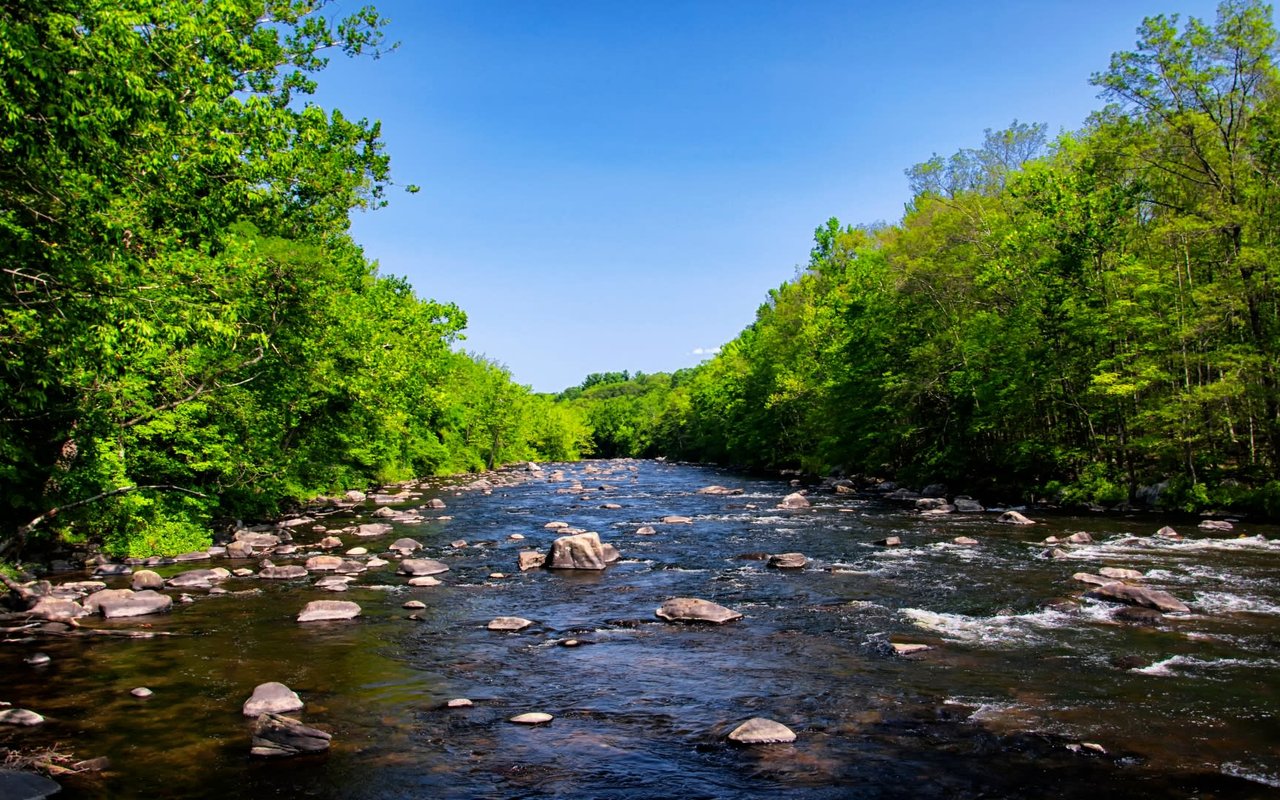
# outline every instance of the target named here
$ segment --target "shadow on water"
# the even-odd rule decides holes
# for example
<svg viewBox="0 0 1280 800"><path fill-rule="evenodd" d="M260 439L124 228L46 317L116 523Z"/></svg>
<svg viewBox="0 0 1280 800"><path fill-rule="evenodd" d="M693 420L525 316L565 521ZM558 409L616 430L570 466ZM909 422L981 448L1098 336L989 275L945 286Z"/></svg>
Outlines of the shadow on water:
<svg viewBox="0 0 1280 800"><path fill-rule="evenodd" d="M1280 781L1277 687L1280 683L1280 545L1274 528L1245 526L1245 539L1158 540L1155 518L1054 518L1030 530L996 525L991 514L929 517L852 498L816 495L811 510L779 511L786 485L704 468L624 461L564 465L562 482L542 474L486 494L425 485L447 501L449 519L396 527L386 538L357 542L378 553L399 536L412 536L452 568L439 587L412 588L389 567L368 572L338 597L300 582L229 581L226 595L201 594L164 617L129 620L176 636L146 640L47 640L0 649L4 701L39 711L49 721L37 728L0 731L0 743L27 748L56 745L81 757L110 756L107 774L63 777L65 798L311 797L339 799L447 797L746 798L779 794L812 798L1152 797L1252 798L1275 793ZM263 760L248 757L249 722L239 708L257 683L283 681L307 701L300 718L335 734L333 750L322 757ZM1072 573L1128 566L1189 603L1193 614L1139 625L1118 623L1109 605L1084 599ZM553 519L598 532L625 556L605 572L517 571L518 551L547 548L557 533L542 526ZM652 614L665 599L684 595L703 597L740 610L743 620L712 628L667 625ZM754 715L775 719L797 731L796 743L741 748L726 743L727 731ZM364 615L352 621L299 625L293 617L307 600L336 598L359 601ZM1097 544L1067 547L1067 559L1047 559L1040 539L1087 529ZM759 553L805 552L809 568L784 572L766 568ZM519 615L535 623L517 634L487 631L488 619ZM527 710L555 714L550 725L523 728L507 720ZM909 657L894 655L890 642L925 643L934 649ZM695 490L712 483L741 487L741 496L705 496ZM52 656L51 665L33 669L22 660L37 649ZM411 598L426 604L412 618L402 605ZM876 546L887 535L903 539L898 549ZM445 708L457 696L473 700L470 708ZM129 695L139 685L156 692L144 700ZM668 515L689 516L693 524L663 523ZM977 538L978 546L955 545L958 534ZM324 534L299 532L303 544Z"/></svg>

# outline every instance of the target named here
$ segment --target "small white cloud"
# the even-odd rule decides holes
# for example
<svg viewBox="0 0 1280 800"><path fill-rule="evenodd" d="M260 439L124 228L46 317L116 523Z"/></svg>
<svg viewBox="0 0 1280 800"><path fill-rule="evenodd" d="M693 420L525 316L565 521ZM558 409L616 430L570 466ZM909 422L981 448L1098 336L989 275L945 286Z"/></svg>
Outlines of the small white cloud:
<svg viewBox="0 0 1280 800"><path fill-rule="evenodd" d="M719 353L721 348L717 347L711 348L697 347L691 353L695 355L715 355Z"/></svg>

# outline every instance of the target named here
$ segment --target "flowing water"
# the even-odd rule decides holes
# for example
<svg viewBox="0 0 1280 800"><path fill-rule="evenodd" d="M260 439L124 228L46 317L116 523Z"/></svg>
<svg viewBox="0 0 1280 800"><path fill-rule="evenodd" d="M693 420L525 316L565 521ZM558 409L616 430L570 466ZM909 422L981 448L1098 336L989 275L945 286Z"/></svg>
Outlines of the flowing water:
<svg viewBox="0 0 1280 800"><path fill-rule="evenodd" d="M373 542L343 538L377 553L398 536L412 536L451 568L440 587L410 588L391 566L364 573L346 594L323 593L307 582L228 581L229 594L204 595L164 616L127 619L115 626L177 633L149 640L65 639L6 644L0 651L0 699L45 714L43 726L0 731L0 744L25 748L56 745L81 757L109 756L108 772L60 778L65 798L682 798L812 798L1145 797L1256 798L1280 796L1280 530L1244 524L1231 534L1201 535L1183 521L1183 542L1153 537L1164 519L1043 517L1035 528L997 525L992 514L929 517L862 498L815 494L810 510L777 510L787 484L698 467L623 461L563 465L564 481L547 480L551 470L489 493L424 486L449 506ZM256 683L283 681L307 701L301 719L334 734L332 751L324 755L270 760L248 756L251 723L239 710ZM1115 621L1113 605L1084 599L1071 574L1108 566L1133 568L1189 604L1193 613L1143 625ZM542 526L553 519L599 533L624 559L603 572L517 571L519 550L546 549L557 533ZM699 596L739 610L745 618L717 627L671 625L656 619L653 609L672 596ZM736 724L757 715L782 722L798 733L795 743L740 747L724 740ZM311 599L356 600L364 609L357 620L299 625L293 617ZM1040 539L1089 531L1097 544L1070 547L1066 559L1048 559ZM797 551L812 559L803 571L770 570L758 555ZM485 623L510 614L536 622L520 633L491 633ZM549 726L523 727L506 720L528 710L555 714ZM696 489L714 483L745 489L739 496L701 496ZM926 643L932 650L903 658L889 643ZM23 663L37 649L53 657L45 668ZM426 603L415 621L401 605L412 598ZM447 709L446 700L473 699L472 708ZM692 525L661 523L672 514L692 517ZM302 529L295 538L305 545L323 535ZM147 700L129 695L139 685L155 691ZM976 538L977 547L951 543L959 534ZM874 544L899 535L900 548Z"/></svg>

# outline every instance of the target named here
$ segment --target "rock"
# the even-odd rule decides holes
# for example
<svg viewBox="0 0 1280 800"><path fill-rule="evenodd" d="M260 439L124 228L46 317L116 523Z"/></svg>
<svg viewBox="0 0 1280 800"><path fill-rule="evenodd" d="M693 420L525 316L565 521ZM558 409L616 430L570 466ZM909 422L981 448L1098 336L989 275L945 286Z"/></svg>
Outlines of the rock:
<svg viewBox="0 0 1280 800"><path fill-rule="evenodd" d="M144 687L136 687L129 692L134 697L142 699L150 697L155 693L151 689Z"/></svg>
<svg viewBox="0 0 1280 800"><path fill-rule="evenodd" d="M467 541L459 539L458 540L454 540L449 543L449 546L455 549L459 549L467 547Z"/></svg>
<svg viewBox="0 0 1280 800"><path fill-rule="evenodd" d="M431 587L441 585L441 581L433 577L427 576L412 577L408 582L408 585L415 587Z"/></svg>
<svg viewBox="0 0 1280 800"><path fill-rule="evenodd" d="M254 572L250 569L242 567L232 571L233 576L242 578L254 576Z"/></svg>
<svg viewBox="0 0 1280 800"><path fill-rule="evenodd" d="M1141 625L1158 625L1163 621L1164 617L1160 611L1153 608L1137 606L1126 606L1118 609L1112 614L1112 618L1118 621Z"/></svg>
<svg viewBox="0 0 1280 800"><path fill-rule="evenodd" d="M283 520L276 523L277 527L285 529L304 526L316 522L313 518L305 516L300 517L295 517Z"/></svg>
<svg viewBox="0 0 1280 800"><path fill-rule="evenodd" d="M661 521L666 524L682 524L693 525L693 519L687 516L673 515L670 515L662 517Z"/></svg>
<svg viewBox="0 0 1280 800"><path fill-rule="evenodd" d="M532 625L533 621L518 617L499 617L490 621L486 626L488 630L495 631L519 631Z"/></svg>
<svg viewBox="0 0 1280 800"><path fill-rule="evenodd" d="M848 482L834 484L834 493L838 495L852 495L857 494L857 488Z"/></svg>
<svg viewBox="0 0 1280 800"><path fill-rule="evenodd" d="M1190 609L1184 604L1169 593L1144 587L1134 586L1117 581L1105 584L1086 594L1090 597L1152 608L1165 613L1189 613Z"/></svg>
<svg viewBox="0 0 1280 800"><path fill-rule="evenodd" d="M32 607L23 613L30 617L51 621L64 622L76 619L94 613L88 610L79 603L72 600L63 599L52 597L40 597Z"/></svg>
<svg viewBox="0 0 1280 800"><path fill-rule="evenodd" d="M1037 524L1017 511L1010 510L1003 513L997 518L996 522L1004 524L1023 525Z"/></svg>
<svg viewBox="0 0 1280 800"><path fill-rule="evenodd" d="M337 556L323 555L310 557L305 563L304 568L309 572L333 571L337 570L343 566L343 559Z"/></svg>
<svg viewBox="0 0 1280 800"><path fill-rule="evenodd" d="M328 591L337 591L339 592L348 590L348 585L354 578L343 575L326 575L317 580L314 585L316 588Z"/></svg>
<svg viewBox="0 0 1280 800"><path fill-rule="evenodd" d="M316 621L337 620L351 619L361 614L361 608L357 603L348 601L319 600L308 602L296 620L301 623Z"/></svg>
<svg viewBox="0 0 1280 800"><path fill-rule="evenodd" d="M101 564L96 567L93 574L96 576L124 576L131 575L133 571L131 567L123 564Z"/></svg>
<svg viewBox="0 0 1280 800"><path fill-rule="evenodd" d="M356 526L353 532L360 537L375 537L384 535L393 531L393 526L386 523L367 523Z"/></svg>
<svg viewBox="0 0 1280 800"><path fill-rule="evenodd" d="M922 511L931 510L937 510L951 507L943 497L925 496L915 501L915 508Z"/></svg>
<svg viewBox="0 0 1280 800"><path fill-rule="evenodd" d="M170 577L166 582L169 586L179 588L207 588L213 584L229 579L231 575L229 571L222 568L189 570Z"/></svg>
<svg viewBox="0 0 1280 800"><path fill-rule="evenodd" d="M985 510L984 506L971 498L963 496L957 496L953 502L953 505L956 511L962 513L979 513Z"/></svg>
<svg viewBox="0 0 1280 800"><path fill-rule="evenodd" d="M174 556L174 561L180 563L207 560L211 558L211 554L207 551L192 551Z"/></svg>
<svg viewBox="0 0 1280 800"><path fill-rule="evenodd" d="M61 788L59 784L52 780L36 773L7 769L0 769L0 798L7 800L42 800L59 792Z"/></svg>
<svg viewBox="0 0 1280 800"><path fill-rule="evenodd" d="M365 566L369 568L374 568L387 565L389 562L378 557L372 557L365 562Z"/></svg>
<svg viewBox="0 0 1280 800"><path fill-rule="evenodd" d="M368 554L368 549L364 547L354 547L349 549L345 553L346 556L363 556Z"/></svg>
<svg viewBox="0 0 1280 800"><path fill-rule="evenodd" d="M889 643L895 655L904 656L931 650L932 648L928 645L917 643L898 643Z"/></svg>
<svg viewBox="0 0 1280 800"><path fill-rule="evenodd" d="M234 535L234 541L241 542L255 549L264 549L274 547L280 544L281 540L280 536L268 533L243 530L238 530Z"/></svg>
<svg viewBox="0 0 1280 800"><path fill-rule="evenodd" d="M426 604L418 600L409 600L402 604L402 608L412 610L422 610L426 608Z"/></svg>
<svg viewBox="0 0 1280 800"><path fill-rule="evenodd" d="M525 571L543 566L547 557L544 554L533 551L521 551L518 555L518 563L520 571Z"/></svg>
<svg viewBox="0 0 1280 800"><path fill-rule="evenodd" d="M973 538L965 536L957 536L952 540L954 544L965 546L974 546L979 544L979 541Z"/></svg>
<svg viewBox="0 0 1280 800"><path fill-rule="evenodd" d="M613 545L609 543L602 543L602 547L604 558L606 564L612 564L620 561L622 557L620 551Z"/></svg>
<svg viewBox="0 0 1280 800"><path fill-rule="evenodd" d="M390 545L390 549L406 553L410 553L423 548L422 543L408 537L398 539Z"/></svg>
<svg viewBox="0 0 1280 800"><path fill-rule="evenodd" d="M891 536L884 539L876 541L875 544L886 547L896 547L902 544L900 537L896 536Z"/></svg>
<svg viewBox="0 0 1280 800"><path fill-rule="evenodd" d="M717 485L712 485L697 490L697 494L718 496L741 495L745 491L741 488L729 488Z"/></svg>
<svg viewBox="0 0 1280 800"><path fill-rule="evenodd" d="M226 556L231 559L243 559L252 557L254 553L253 545L240 541L231 541L226 548Z"/></svg>
<svg viewBox="0 0 1280 800"><path fill-rule="evenodd" d="M592 531L579 534L559 537L553 543L551 551L546 561L547 566L554 569L582 569L601 570L606 568L607 564L603 547L597 534Z"/></svg>
<svg viewBox="0 0 1280 800"><path fill-rule="evenodd" d="M921 495L926 498L941 498L946 496L948 488L945 484L939 483L934 483L923 487L921 491Z"/></svg>
<svg viewBox="0 0 1280 800"><path fill-rule="evenodd" d="M507 536L508 540L513 541L523 541L526 537L522 534L514 533Z"/></svg>
<svg viewBox="0 0 1280 800"><path fill-rule="evenodd" d="M474 704L469 698L454 698L447 701L446 706L448 708L471 708Z"/></svg>
<svg viewBox="0 0 1280 800"><path fill-rule="evenodd" d="M1177 540L1183 538L1176 530L1169 526L1164 526L1156 532L1155 536L1168 539Z"/></svg>
<svg viewBox="0 0 1280 800"><path fill-rule="evenodd" d="M1057 560L1070 558L1070 554L1066 551L1059 548L1053 548L1042 553L1043 556L1053 560Z"/></svg>
<svg viewBox="0 0 1280 800"><path fill-rule="evenodd" d="M617 510L622 508L621 504L613 503L605 503L600 506L601 509L610 510Z"/></svg>
<svg viewBox="0 0 1280 800"><path fill-rule="evenodd" d="M332 737L329 733L307 726L295 719L271 713L266 713L259 717L253 731L251 754L264 757L287 756L308 753L322 752L329 749Z"/></svg>
<svg viewBox="0 0 1280 800"><path fill-rule="evenodd" d="M366 493L356 490L349 490L342 495L349 501L355 503L362 503L366 501L367 497Z"/></svg>
<svg viewBox="0 0 1280 800"><path fill-rule="evenodd" d="M1093 538L1088 532L1076 532L1067 537L1064 541L1071 544L1089 544L1093 543Z"/></svg>
<svg viewBox="0 0 1280 800"><path fill-rule="evenodd" d="M276 566L272 565L261 569L258 573L259 578L274 580L284 580L297 579L307 577L309 573L306 568L300 565L288 565Z"/></svg>
<svg viewBox="0 0 1280 800"><path fill-rule="evenodd" d="M24 663L34 667L45 666L51 663L51 657L46 654L41 652L37 652L24 659Z"/></svg>
<svg viewBox="0 0 1280 800"><path fill-rule="evenodd" d="M705 622L719 624L742 618L742 614L712 602L703 599L683 597L670 599L655 611L656 616L667 621L676 622Z"/></svg>
<svg viewBox="0 0 1280 800"><path fill-rule="evenodd" d="M413 577L434 575L449 571L449 566L437 560L431 559L404 559L399 566L399 572Z"/></svg>
<svg viewBox="0 0 1280 800"><path fill-rule="evenodd" d="M152 590L133 592L129 590L119 590L128 593L128 596L116 595L101 598L97 603L100 613L106 619L147 615L169 611L174 603L171 597Z"/></svg>
<svg viewBox="0 0 1280 800"><path fill-rule="evenodd" d="M382 507L375 510L371 515L372 517L377 518L387 519L399 517L401 513L389 507Z"/></svg>
<svg viewBox="0 0 1280 800"><path fill-rule="evenodd" d="M1101 576L1083 572L1078 572L1072 575L1072 579L1083 583L1095 586L1104 586L1112 582L1112 580Z"/></svg>
<svg viewBox="0 0 1280 800"><path fill-rule="evenodd" d="M636 535L644 535L642 536L655 535L657 531L651 526L643 526L636 530Z"/></svg>
<svg viewBox="0 0 1280 800"><path fill-rule="evenodd" d="M897 488L884 495L884 500L899 501L913 501L920 498L920 494L916 492L902 488ZM885 484L881 484L881 488L893 485L887 481Z"/></svg>
<svg viewBox="0 0 1280 800"><path fill-rule="evenodd" d="M38 713L26 709L18 708L9 708L0 710L0 724L14 725L19 726L35 726L41 724L46 720Z"/></svg>
<svg viewBox="0 0 1280 800"><path fill-rule="evenodd" d="M1199 523L1198 527L1200 530L1209 531L1228 532L1233 530L1232 523L1222 520L1204 520Z"/></svg>
<svg viewBox="0 0 1280 800"><path fill-rule="evenodd" d="M546 523L543 527L548 530L557 530L569 527L568 522L556 521Z"/></svg>
<svg viewBox="0 0 1280 800"><path fill-rule="evenodd" d="M808 564L808 559L804 554L796 552L776 554L770 556L766 566L778 569L802 569Z"/></svg>
<svg viewBox="0 0 1280 800"><path fill-rule="evenodd" d="M437 510L446 508L444 501L438 498L433 498L424 505L428 508Z"/></svg>
<svg viewBox="0 0 1280 800"><path fill-rule="evenodd" d="M796 737L795 733L784 725L775 721L758 717L747 720L728 734L728 739L741 744L789 743L795 741Z"/></svg>
<svg viewBox="0 0 1280 800"><path fill-rule="evenodd" d="M285 685L278 682L267 682L259 685L255 688L251 697L243 703L242 711L243 715L249 717L258 717L264 714L278 714L302 709L304 704L300 697Z"/></svg>
<svg viewBox="0 0 1280 800"><path fill-rule="evenodd" d="M316 546L323 550L331 550L343 547L343 542L338 536L328 536L321 539Z"/></svg>
<svg viewBox="0 0 1280 800"><path fill-rule="evenodd" d="M554 719L553 715L541 712L528 712L512 717L509 721L515 723L525 725L536 725L549 723Z"/></svg>
<svg viewBox="0 0 1280 800"><path fill-rule="evenodd" d="M1141 580L1145 577L1143 573L1137 570L1122 568L1104 567L1099 570L1099 574L1103 577L1126 581L1135 580Z"/></svg>
<svg viewBox="0 0 1280 800"><path fill-rule="evenodd" d="M799 509L811 507L810 501L800 492L795 492L784 497L777 507L785 509Z"/></svg>

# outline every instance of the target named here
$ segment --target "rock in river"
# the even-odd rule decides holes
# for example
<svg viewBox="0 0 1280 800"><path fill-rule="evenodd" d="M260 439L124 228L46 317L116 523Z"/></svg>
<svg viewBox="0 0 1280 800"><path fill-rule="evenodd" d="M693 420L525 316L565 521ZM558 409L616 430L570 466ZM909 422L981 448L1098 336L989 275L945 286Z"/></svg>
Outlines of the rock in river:
<svg viewBox="0 0 1280 800"><path fill-rule="evenodd" d="M804 554L796 552L791 553L775 554L770 556L767 563L768 567L780 569L802 569L807 565L808 559Z"/></svg>
<svg viewBox="0 0 1280 800"><path fill-rule="evenodd" d="M1134 586L1117 581L1098 587L1086 594L1090 597L1152 608L1165 613L1189 613L1190 609L1184 604L1169 593L1144 587Z"/></svg>
<svg viewBox="0 0 1280 800"><path fill-rule="evenodd" d="M429 576L449 571L449 566L435 559L405 559L400 563L399 572L411 576Z"/></svg>
<svg viewBox="0 0 1280 800"><path fill-rule="evenodd" d="M93 613L83 607L80 603L70 600L45 596L38 598L34 606L24 613L31 617L53 621L65 622Z"/></svg>
<svg viewBox="0 0 1280 800"><path fill-rule="evenodd" d="M314 621L337 620L353 619L361 613L361 608L357 603L348 601L322 600L308 602L296 620L301 623Z"/></svg>
<svg viewBox="0 0 1280 800"><path fill-rule="evenodd" d="M105 619L139 616L165 612L172 608L173 601L171 597L152 590L133 592L129 590L118 590L129 594L102 598L98 602L99 610Z"/></svg>
<svg viewBox="0 0 1280 800"><path fill-rule="evenodd" d="M518 617L499 617L490 621L487 625L487 630L498 631L519 631L532 625L533 621Z"/></svg>
<svg viewBox="0 0 1280 800"><path fill-rule="evenodd" d="M304 704L300 697L285 685L278 682L269 682L258 685L249 699L245 701L242 710L244 715L250 717L257 717L267 713L276 714L303 709Z"/></svg>
<svg viewBox="0 0 1280 800"><path fill-rule="evenodd" d="M661 619L673 622L705 622L719 624L742 618L742 614L704 599L683 597L668 600L654 612Z"/></svg>
<svg viewBox="0 0 1280 800"><path fill-rule="evenodd" d="M602 570L607 566L605 551L596 532L586 532L580 534L559 537L553 543L547 566L554 569L579 569Z"/></svg>
<svg viewBox="0 0 1280 800"><path fill-rule="evenodd" d="M810 502L801 492L796 492L786 496L778 505L779 508L788 509L796 509L807 508L811 506Z"/></svg>
<svg viewBox="0 0 1280 800"><path fill-rule="evenodd" d="M159 589L164 587L164 579L157 573L151 570L138 570L133 574L132 579L131 586L133 590L138 591L149 589Z"/></svg>
<svg viewBox="0 0 1280 800"><path fill-rule="evenodd" d="M5 724L23 726L33 726L38 725L44 722L44 718L38 713L26 709L18 708L11 708L0 710L0 724Z"/></svg>
<svg viewBox="0 0 1280 800"><path fill-rule="evenodd" d="M1018 525L1029 525L1036 523L1022 514L1016 511L1011 510L1003 513L995 520L999 523Z"/></svg>
<svg viewBox="0 0 1280 800"><path fill-rule="evenodd" d="M796 737L795 733L784 725L775 721L758 717L747 720L728 734L728 738L732 741L743 744L788 743L795 741Z"/></svg>
<svg viewBox="0 0 1280 800"><path fill-rule="evenodd" d="M545 562L546 558L544 554L534 551L521 551L518 555L518 566L521 571L525 571L543 566Z"/></svg>
<svg viewBox="0 0 1280 800"><path fill-rule="evenodd" d="M271 713L266 713L259 717L254 730L250 754L258 756L287 756L308 753L322 752L329 749L332 737L329 733L307 726L295 719Z"/></svg>
<svg viewBox="0 0 1280 800"><path fill-rule="evenodd" d="M59 784L41 775L33 773L7 769L0 769L0 798L7 800L42 800L59 792L61 788Z"/></svg>
<svg viewBox="0 0 1280 800"><path fill-rule="evenodd" d="M257 576L264 579L276 579L283 580L304 578L308 576L308 571L304 566L298 565L290 565L274 566L275 565L261 568Z"/></svg>
<svg viewBox="0 0 1280 800"><path fill-rule="evenodd" d="M732 488L716 485L712 485L697 490L697 494L718 496L741 495L745 491L741 488Z"/></svg>
<svg viewBox="0 0 1280 800"><path fill-rule="evenodd" d="M536 725L549 723L554 719L553 715L542 712L529 712L512 717L509 721L514 723L526 725Z"/></svg>
<svg viewBox="0 0 1280 800"><path fill-rule="evenodd" d="M339 569L343 564L343 560L341 557L328 555L319 555L308 558L303 567L309 572L324 571L334 571Z"/></svg>

